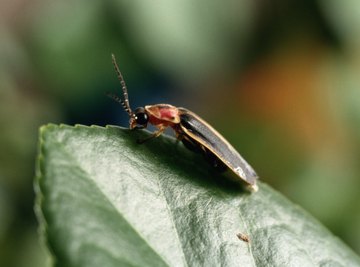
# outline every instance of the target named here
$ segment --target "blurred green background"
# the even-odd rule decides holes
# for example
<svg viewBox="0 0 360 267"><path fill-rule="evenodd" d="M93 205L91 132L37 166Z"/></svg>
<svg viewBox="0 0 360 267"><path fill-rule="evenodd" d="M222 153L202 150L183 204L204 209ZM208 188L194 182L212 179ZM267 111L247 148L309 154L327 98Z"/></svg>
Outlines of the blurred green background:
<svg viewBox="0 0 360 267"><path fill-rule="evenodd" d="M0 266L47 266L47 255L37 236L37 224L33 210L34 201L33 182L38 130L40 125L48 123L115 124L127 127L129 119L121 107L106 97L104 92L120 90L111 62L111 53L115 54L130 91L130 101L133 107L164 102L186 107L197 113L217 128L255 168L263 180L306 209L357 252L360 252L360 19L360 2L353 0L260 1L242 0L213 1L205 0L191 1L187 0L177 1L156 0L148 1L87 1L1 0L0 5L0 173Z"/></svg>

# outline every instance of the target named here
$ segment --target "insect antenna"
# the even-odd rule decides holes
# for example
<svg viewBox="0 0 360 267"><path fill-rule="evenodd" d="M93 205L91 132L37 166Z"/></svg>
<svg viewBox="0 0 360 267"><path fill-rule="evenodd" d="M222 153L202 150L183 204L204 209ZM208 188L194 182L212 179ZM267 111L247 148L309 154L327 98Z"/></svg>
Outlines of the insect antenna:
<svg viewBox="0 0 360 267"><path fill-rule="evenodd" d="M128 107L125 103L118 95L111 93L107 92L106 95L115 101L121 104L125 110L130 116L132 115L132 111L128 109Z"/></svg>
<svg viewBox="0 0 360 267"><path fill-rule="evenodd" d="M125 100L121 100L117 95L111 94L107 94L109 97L122 104L122 105L127 113L131 116L133 115L133 113L130 107L129 102L127 88L125 81L120 71L115 58L114 54L112 54L112 62L114 66L114 68L116 72L122 88L124 99Z"/></svg>

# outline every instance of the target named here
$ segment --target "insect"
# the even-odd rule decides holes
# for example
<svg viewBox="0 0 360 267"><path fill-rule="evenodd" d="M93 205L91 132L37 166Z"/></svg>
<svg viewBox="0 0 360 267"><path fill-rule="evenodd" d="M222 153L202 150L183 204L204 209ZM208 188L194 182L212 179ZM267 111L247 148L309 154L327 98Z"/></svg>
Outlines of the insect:
<svg viewBox="0 0 360 267"><path fill-rule="evenodd" d="M238 233L237 236L239 239L245 242L249 243L250 241L250 239L248 235L242 233Z"/></svg>
<svg viewBox="0 0 360 267"><path fill-rule="evenodd" d="M193 151L202 153L212 166L222 171L229 169L236 175L236 180L242 181L249 186L250 190L257 191L258 189L256 182L258 178L257 174L253 169L230 144L226 139L211 126L196 114L184 108L174 106L167 104L146 105L145 107L138 107L133 111L130 106L128 96L128 91L123 77L116 62L115 56L112 54L112 61L123 91L123 99L117 95L109 93L107 95L115 101L120 103L128 114L130 118L130 129L139 129L146 128L148 124L154 125L158 130L144 140L138 140L138 143L143 143L162 134L167 127L171 127L175 132L177 139L181 141L189 149Z"/></svg>

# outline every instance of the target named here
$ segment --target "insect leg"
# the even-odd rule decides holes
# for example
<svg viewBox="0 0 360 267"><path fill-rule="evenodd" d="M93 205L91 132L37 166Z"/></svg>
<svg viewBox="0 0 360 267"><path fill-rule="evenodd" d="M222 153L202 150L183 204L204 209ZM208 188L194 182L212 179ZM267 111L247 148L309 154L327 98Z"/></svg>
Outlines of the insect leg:
<svg viewBox="0 0 360 267"><path fill-rule="evenodd" d="M137 139L137 143L139 144L143 144L143 143L159 136L165 131L166 127L162 126L160 126L158 131L155 132L151 135L150 136L143 139Z"/></svg>

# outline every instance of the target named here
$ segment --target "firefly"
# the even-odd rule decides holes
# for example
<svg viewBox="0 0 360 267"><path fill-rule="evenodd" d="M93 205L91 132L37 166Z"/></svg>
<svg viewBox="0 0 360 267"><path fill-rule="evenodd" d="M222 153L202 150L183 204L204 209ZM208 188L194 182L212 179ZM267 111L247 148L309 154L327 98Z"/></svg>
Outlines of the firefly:
<svg viewBox="0 0 360 267"><path fill-rule="evenodd" d="M200 117L188 109L167 104L161 104L147 105L144 107L139 107L134 110L131 109L129 102L127 86L118 66L114 55L112 55L112 61L122 88L123 98L115 94L108 93L107 95L114 100L122 105L124 109L128 114L130 119L129 124L130 129L141 129L145 128L150 124L155 126L158 129L148 137L137 142L142 143L159 136L164 132L166 128L171 127L175 132L176 138L182 142L185 147L195 152L202 153L212 166L222 171L229 169L235 174L237 180L244 183L253 191L257 191L258 187L256 183L259 177L254 170L243 158L226 139L209 124Z"/></svg>

